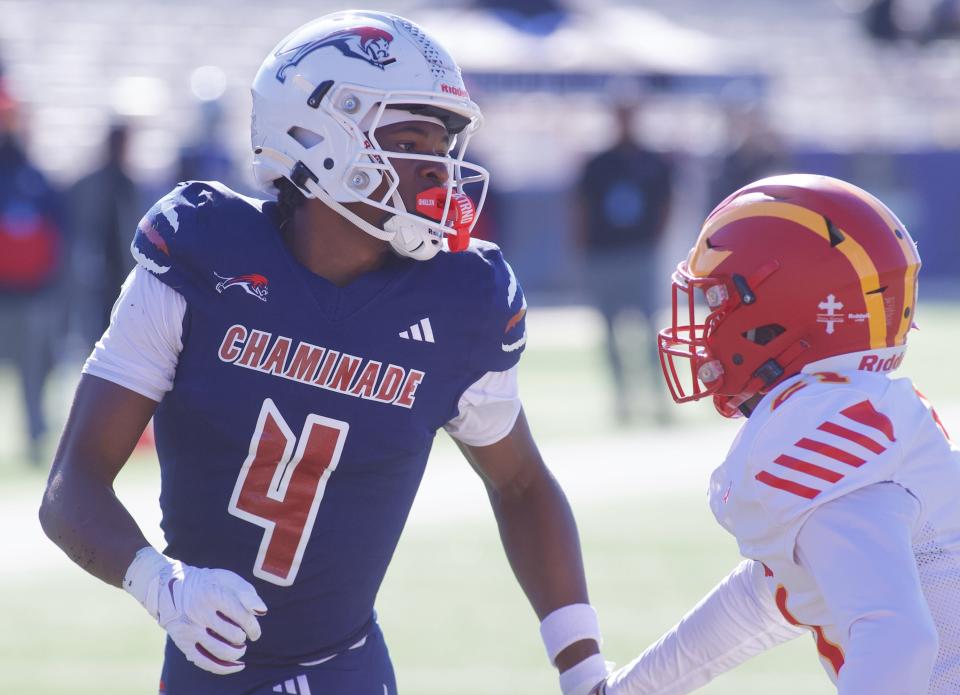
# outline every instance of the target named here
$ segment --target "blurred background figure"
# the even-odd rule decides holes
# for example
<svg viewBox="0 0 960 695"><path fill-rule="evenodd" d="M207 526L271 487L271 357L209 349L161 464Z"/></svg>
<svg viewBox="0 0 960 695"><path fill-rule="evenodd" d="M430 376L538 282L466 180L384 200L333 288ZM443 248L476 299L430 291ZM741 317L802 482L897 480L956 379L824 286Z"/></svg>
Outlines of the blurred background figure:
<svg viewBox="0 0 960 695"><path fill-rule="evenodd" d="M43 405L43 388L54 362L56 336L64 318L60 279L65 257L65 242L59 222L59 199L46 179L27 157L20 131L22 121L20 107L6 88L0 72L0 335L0 357L11 360L18 376L26 421L29 446L29 461L38 466L45 458L42 445L47 426Z"/></svg>
<svg viewBox="0 0 960 695"><path fill-rule="evenodd" d="M616 139L612 146L589 159L582 169L577 186L580 210L577 240L585 266L585 283L589 299L602 315L605 327L605 346L615 393L614 409L617 421L622 424L630 420L633 400L632 373L624 361L634 356L644 357L651 402L655 406L658 419L666 419L666 405L660 395L655 338L655 315L659 307L659 288L664 284L657 273L657 250L665 229L671 203L672 165L665 156L646 147L633 132L643 107L637 102L616 105L614 112ZM644 343L626 345L618 329L619 319L626 310L634 310L645 324Z"/></svg>
<svg viewBox="0 0 960 695"><path fill-rule="evenodd" d="M196 110L197 124L192 135L180 149L176 169L176 182L195 180L201 181L218 180L231 188L246 193L250 188L240 182L235 162L231 154L231 149L227 144L223 107L219 98L200 101Z"/></svg>
<svg viewBox="0 0 960 695"><path fill-rule="evenodd" d="M128 170L127 155L131 130L126 123L118 122L110 126L103 145L102 162L95 170L79 179L71 188L67 199L73 251L71 260L73 288L71 295L76 324L86 354L108 325L111 309L124 279L134 265L129 247L143 208L139 189Z"/></svg>
<svg viewBox="0 0 960 695"><path fill-rule="evenodd" d="M789 171L790 162L781 140L771 127L762 104L753 99L732 101L725 109L726 131L725 146L711 184L707 213L733 192L745 185L764 177Z"/></svg>
<svg viewBox="0 0 960 695"><path fill-rule="evenodd" d="M569 12L564 2L557 0L474 0L472 4L476 8L487 11L519 30L533 35L546 35L556 30L568 16Z"/></svg>
<svg viewBox="0 0 960 695"><path fill-rule="evenodd" d="M886 42L910 41L923 44L943 38L956 37L960 32L960 0L871 0L863 10L863 25L868 34L876 40Z"/></svg>

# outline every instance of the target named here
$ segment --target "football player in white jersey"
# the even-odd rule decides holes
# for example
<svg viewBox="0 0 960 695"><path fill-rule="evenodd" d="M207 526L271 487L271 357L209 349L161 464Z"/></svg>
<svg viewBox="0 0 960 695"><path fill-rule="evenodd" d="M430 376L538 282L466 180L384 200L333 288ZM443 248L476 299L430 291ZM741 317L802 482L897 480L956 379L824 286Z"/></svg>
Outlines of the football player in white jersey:
<svg viewBox="0 0 960 695"><path fill-rule="evenodd" d="M840 695L943 695L960 693L960 451L950 441L935 412L909 380L890 374L901 364L916 309L916 286L920 261L915 244L898 218L872 195L848 183L823 176L791 175L763 179L733 193L710 214L692 251L673 276L673 324L659 333L660 360L672 395L678 403L711 396L722 416L748 416L722 465L711 476L708 500L719 523L735 536L745 560L656 643L594 690L607 695L675 694L691 692L754 655L801 634L812 634L821 662ZM697 317L701 295L706 317Z"/></svg>

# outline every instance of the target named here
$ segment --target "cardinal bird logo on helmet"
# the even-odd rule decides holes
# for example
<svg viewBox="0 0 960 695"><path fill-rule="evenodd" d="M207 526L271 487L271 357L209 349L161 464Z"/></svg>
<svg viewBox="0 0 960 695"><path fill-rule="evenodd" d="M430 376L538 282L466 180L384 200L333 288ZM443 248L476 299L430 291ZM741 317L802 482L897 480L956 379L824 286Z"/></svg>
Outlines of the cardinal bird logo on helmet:
<svg viewBox="0 0 960 695"><path fill-rule="evenodd" d="M396 58L390 56L390 47L394 37L385 30L374 27L354 27L338 31L326 37L276 52L278 56L288 56L278 70L276 77L281 82L285 82L288 68L298 65L307 55L319 49L330 46L337 48L343 56L362 60L382 70L387 66L396 62Z"/></svg>

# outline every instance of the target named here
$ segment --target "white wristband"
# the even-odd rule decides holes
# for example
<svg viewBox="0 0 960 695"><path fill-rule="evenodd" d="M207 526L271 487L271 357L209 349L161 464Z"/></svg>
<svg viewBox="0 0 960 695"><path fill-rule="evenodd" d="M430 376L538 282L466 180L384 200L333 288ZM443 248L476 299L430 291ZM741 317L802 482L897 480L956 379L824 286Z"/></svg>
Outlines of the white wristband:
<svg viewBox="0 0 960 695"><path fill-rule="evenodd" d="M588 604L571 604L560 608L547 615L541 623L540 631L550 662L554 663L559 653L571 645L581 640L590 639L596 641L598 645L602 644L601 636L597 614L593 607Z"/></svg>
<svg viewBox="0 0 960 695"><path fill-rule="evenodd" d="M125 574L122 585L125 591L131 595L156 619L158 615L160 573L174 562L150 546L146 546L138 551Z"/></svg>
<svg viewBox="0 0 960 695"><path fill-rule="evenodd" d="M601 654L594 654L579 663L566 671L560 674L560 687L563 695L587 695L601 682L605 680L609 672L608 665Z"/></svg>

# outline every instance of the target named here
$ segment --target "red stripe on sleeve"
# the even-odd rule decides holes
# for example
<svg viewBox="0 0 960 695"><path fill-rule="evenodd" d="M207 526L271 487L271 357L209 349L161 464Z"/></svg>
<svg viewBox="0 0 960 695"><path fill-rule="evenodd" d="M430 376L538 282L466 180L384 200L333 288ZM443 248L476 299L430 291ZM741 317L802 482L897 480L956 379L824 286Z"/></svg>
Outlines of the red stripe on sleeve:
<svg viewBox="0 0 960 695"><path fill-rule="evenodd" d="M812 630L815 636L817 650L821 656L830 663L834 671L838 675L845 662L843 650L840 646L829 641L820 626L809 625L799 622L789 610L786 604L788 597L787 590L783 585L779 585L776 590L775 601L778 608L785 619L792 625L806 627Z"/></svg>
<svg viewBox="0 0 960 695"><path fill-rule="evenodd" d="M892 423L888 417L877 411L869 400L865 400L841 411L841 414L856 422L876 429L885 435L890 442L896 442Z"/></svg>
<svg viewBox="0 0 960 695"><path fill-rule="evenodd" d="M885 452L885 447L867 436L829 421L818 426L819 430L847 439L875 453L879 454Z"/></svg>
<svg viewBox="0 0 960 695"><path fill-rule="evenodd" d="M780 455L774 462L778 464L796 471L808 474L832 483L836 482L843 478L843 475L832 470L785 455Z"/></svg>
<svg viewBox="0 0 960 695"><path fill-rule="evenodd" d="M795 495L809 499L815 498L821 491L798 483L775 476L766 471L762 471L755 476L756 480L771 487L785 491Z"/></svg>
<svg viewBox="0 0 960 695"><path fill-rule="evenodd" d="M838 448L819 441L803 438L795 443L795 446L815 452L851 466L858 467L864 464L865 460L858 457Z"/></svg>

